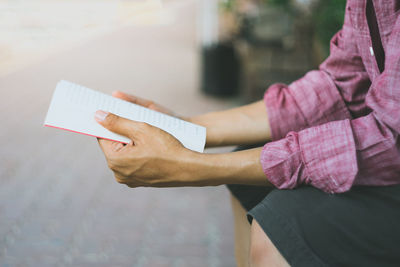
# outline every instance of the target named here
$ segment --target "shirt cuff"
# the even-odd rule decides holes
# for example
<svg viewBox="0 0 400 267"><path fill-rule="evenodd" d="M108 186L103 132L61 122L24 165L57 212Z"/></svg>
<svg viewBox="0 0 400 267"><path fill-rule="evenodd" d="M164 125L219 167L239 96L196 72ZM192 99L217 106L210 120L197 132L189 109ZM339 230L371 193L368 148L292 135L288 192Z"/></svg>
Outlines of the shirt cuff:
<svg viewBox="0 0 400 267"><path fill-rule="evenodd" d="M329 193L340 193L349 190L353 184L358 171L356 152L354 139L352 129L349 120L341 120L306 129L299 132L289 132L285 138L275 142L267 143L262 150L260 158L263 170L270 182L280 189L291 189L301 184L308 184Z"/></svg>

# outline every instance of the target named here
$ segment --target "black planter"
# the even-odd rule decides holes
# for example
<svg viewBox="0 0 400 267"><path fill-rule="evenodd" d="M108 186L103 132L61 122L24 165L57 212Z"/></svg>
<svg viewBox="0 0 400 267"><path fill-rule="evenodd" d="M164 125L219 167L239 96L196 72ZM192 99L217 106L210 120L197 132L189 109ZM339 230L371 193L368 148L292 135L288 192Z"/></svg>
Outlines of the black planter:
<svg viewBox="0 0 400 267"><path fill-rule="evenodd" d="M232 44L230 43L220 43L218 44L206 47L202 47L201 55L202 57L202 82L201 87L203 92L210 95L217 96L234 96L239 92L240 70L240 65L239 58Z"/></svg>

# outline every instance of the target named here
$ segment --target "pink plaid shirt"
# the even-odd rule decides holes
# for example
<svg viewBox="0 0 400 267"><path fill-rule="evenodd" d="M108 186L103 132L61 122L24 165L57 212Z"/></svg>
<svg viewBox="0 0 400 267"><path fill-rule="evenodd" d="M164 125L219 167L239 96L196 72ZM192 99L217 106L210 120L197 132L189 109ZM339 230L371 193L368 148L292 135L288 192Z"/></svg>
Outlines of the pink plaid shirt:
<svg viewBox="0 0 400 267"><path fill-rule="evenodd" d="M266 176L277 188L284 189L294 188L301 184L308 184L330 193L338 193L347 191L354 185L367 185L378 186L391 185L400 183L400 82L400 2L395 0L373 1L385 58L384 72L380 72L375 56L366 14L366 0L349 0L347 4L344 24L341 30L331 39L331 54L320 66L319 70L311 71L302 78L289 85L274 84L266 92L264 98L267 109L274 142L267 143L263 148L260 159Z"/></svg>

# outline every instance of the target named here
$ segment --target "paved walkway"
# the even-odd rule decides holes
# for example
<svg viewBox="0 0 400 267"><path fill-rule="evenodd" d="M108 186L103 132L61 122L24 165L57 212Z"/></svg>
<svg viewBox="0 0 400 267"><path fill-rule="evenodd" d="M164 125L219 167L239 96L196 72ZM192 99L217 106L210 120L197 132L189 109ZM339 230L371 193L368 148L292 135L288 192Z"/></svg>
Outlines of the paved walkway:
<svg viewBox="0 0 400 267"><path fill-rule="evenodd" d="M136 0L132 1L120 0L28 0L12 1L0 0L0 29L1 33L0 38L0 75L7 74L42 57L71 46L81 44L90 39L126 26L137 25L169 25L175 18L173 10L181 4L185 4L185 0Z"/></svg>
<svg viewBox="0 0 400 267"><path fill-rule="evenodd" d="M40 63L0 78L0 266L190 266L234 266L232 223L228 194L224 187L159 189L130 189L115 182L94 139L85 136L48 128L42 126L52 93L58 80L66 79L109 93L117 88L160 102L182 114L194 114L210 110L224 109L232 104L228 101L219 101L204 96L197 92L198 82L198 52L195 40L195 2L189 0L175 10L176 20L170 25L131 26L100 37L81 46L47 59Z"/></svg>

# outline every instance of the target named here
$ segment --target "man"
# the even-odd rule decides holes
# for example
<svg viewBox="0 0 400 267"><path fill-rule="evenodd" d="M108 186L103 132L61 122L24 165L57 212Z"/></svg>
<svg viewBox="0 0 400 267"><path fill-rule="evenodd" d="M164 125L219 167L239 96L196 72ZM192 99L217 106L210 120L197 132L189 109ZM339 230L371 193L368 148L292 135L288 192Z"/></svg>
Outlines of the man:
<svg viewBox="0 0 400 267"><path fill-rule="evenodd" d="M133 142L126 146L112 141L98 140L117 181L132 187L143 186L165 187L174 186L198 186L232 184L233 204L236 223L238 265L245 266L246 262L240 253L249 250L250 266L398 266L400 259L399 247L400 235L400 141L400 12L400 1L348 0L343 28L331 39L331 54L318 70L312 71L290 85L274 84L267 90L263 101L226 111L210 113L186 119L207 127L207 146L266 143L263 147L218 155L202 154L187 150L171 135L147 124L131 121L100 111L96 112L96 121L110 130L130 138ZM117 92L115 96L164 112L169 112L154 103ZM247 209L251 230L246 233L247 221L243 208Z"/></svg>

